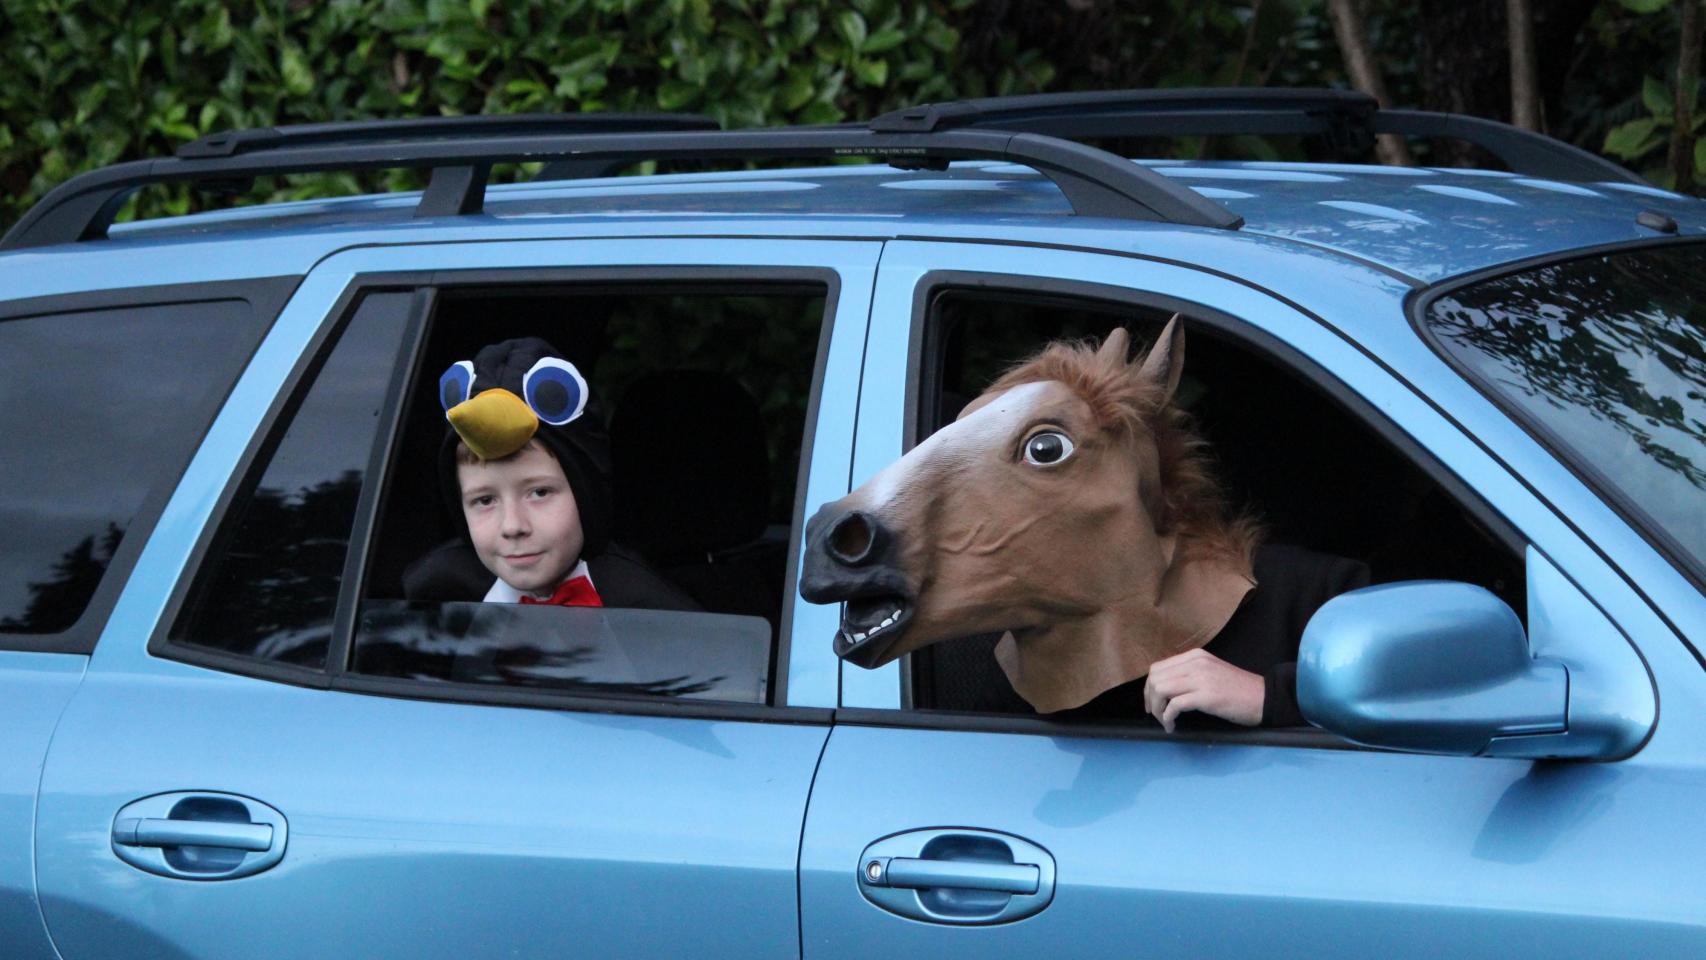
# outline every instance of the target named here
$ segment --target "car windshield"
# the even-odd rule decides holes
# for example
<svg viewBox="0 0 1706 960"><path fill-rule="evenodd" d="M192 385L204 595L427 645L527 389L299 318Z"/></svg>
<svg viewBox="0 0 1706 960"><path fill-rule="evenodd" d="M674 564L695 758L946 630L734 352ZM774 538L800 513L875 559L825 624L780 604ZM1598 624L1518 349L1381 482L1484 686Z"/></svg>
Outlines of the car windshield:
<svg viewBox="0 0 1706 960"><path fill-rule="evenodd" d="M1558 263L1477 283L1435 300L1423 320L1447 352L1493 389L1578 466L1698 576L1706 566L1706 378L1706 244L1641 249Z"/></svg>

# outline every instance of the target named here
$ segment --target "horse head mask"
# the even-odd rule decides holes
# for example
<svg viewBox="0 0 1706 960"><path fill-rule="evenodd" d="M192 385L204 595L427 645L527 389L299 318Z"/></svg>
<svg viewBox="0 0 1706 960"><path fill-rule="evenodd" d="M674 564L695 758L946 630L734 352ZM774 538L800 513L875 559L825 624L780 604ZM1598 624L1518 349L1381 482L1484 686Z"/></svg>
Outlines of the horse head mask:
<svg viewBox="0 0 1706 960"><path fill-rule="evenodd" d="M1220 631L1252 586L1252 528L1244 521L1228 520L1223 498L1207 472L1203 445L1171 398L1180 380L1184 333L1176 316L1141 362L1128 362L1128 334L1116 328L1099 347L1058 341L1001 377L948 425L844 498L823 506L808 524L802 595L813 603L846 602L834 649L841 658L870 669L943 639L1005 630L995 656L1017 692L1042 713L1080 706L1106 690L1146 675L1152 662L1205 644Z"/></svg>

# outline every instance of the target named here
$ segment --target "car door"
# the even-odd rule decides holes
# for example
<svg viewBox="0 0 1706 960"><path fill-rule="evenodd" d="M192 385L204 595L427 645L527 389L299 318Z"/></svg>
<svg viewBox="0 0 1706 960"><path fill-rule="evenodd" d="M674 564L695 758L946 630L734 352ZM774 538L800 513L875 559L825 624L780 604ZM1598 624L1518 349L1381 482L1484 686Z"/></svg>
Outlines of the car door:
<svg viewBox="0 0 1706 960"><path fill-rule="evenodd" d="M988 311L1023 297L1132 305L1159 315L1183 311L1199 344L1211 333L1319 385L1457 495L1504 532L1534 654L1565 659L1581 677L1615 677L1629 718L1650 737L1633 756L1607 763L1416 755L1365 749L1315 729L1167 734L1137 725L1090 728L1026 717L915 709L917 674L896 663L872 672L844 665L843 704L813 788L801 858L803 952L811 959L867 955L873 943L898 954L946 957L1039 956L1508 956L1510 949L1541 956L1694 955L1706 941L1698 916L1702 840L1689 810L1706 781L1696 748L1703 731L1700 667L1677 634L1584 537L1460 425L1500 420L1488 407L1467 402L1451 416L1394 375L1394 369L1442 367L1430 356L1373 355L1331 325L1387 305L1393 342L1407 333L1398 307L1408 290L1370 272L1358 297L1334 298L1314 317L1246 282L1151 259L1032 248L895 242L886 250L873 310L872 348L865 375L854 484L900 455L931 396L932 306L954 289L978 291Z"/></svg>
<svg viewBox="0 0 1706 960"><path fill-rule="evenodd" d="M827 734L837 672L826 648L789 641L823 633L834 617L785 603L769 652L751 676L711 677L706 686L598 685L603 665L645 678L640 653L606 645L588 680L538 672L539 654L499 677L466 656L454 676L429 674L480 617L562 608L427 608L385 598L386 563L438 507L433 473L408 476L410 428L435 444L445 428L435 400L438 370L416 369L453 330L444 305L455 293L464 342L537 321L575 340L581 311L621 309L625 297L656 306L670 296L758 300L787 296L811 305L810 338L790 345L806 368L784 372L811 389L782 429L801 448L778 489L794 490L775 542L793 565L800 515L846 491L856 391L877 243L637 240L429 245L355 250L328 257L307 277L249 363L146 544L58 727L41 779L35 850L42 915L61 957L420 957L704 954L797 957L797 852L808 787ZM761 618L638 611L668 628L649 635L652 653L709 644ZM414 660L362 657L382 618L403 622ZM623 635L619 610L566 626ZM625 329L697 336L642 317ZM624 357L668 352L630 337Z"/></svg>

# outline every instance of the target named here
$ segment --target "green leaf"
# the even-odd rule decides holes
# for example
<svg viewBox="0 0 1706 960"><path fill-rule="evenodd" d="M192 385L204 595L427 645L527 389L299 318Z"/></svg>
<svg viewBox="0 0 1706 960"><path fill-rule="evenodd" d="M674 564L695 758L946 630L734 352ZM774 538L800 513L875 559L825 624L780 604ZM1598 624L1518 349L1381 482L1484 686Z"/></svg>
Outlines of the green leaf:
<svg viewBox="0 0 1706 960"><path fill-rule="evenodd" d="M871 35L862 47L862 51L868 54L885 52L902 44L907 38L907 34L900 29L888 28L877 32Z"/></svg>
<svg viewBox="0 0 1706 960"><path fill-rule="evenodd" d="M1663 139L1656 134L1657 120L1651 117L1647 117L1628 122L1615 128L1607 133L1603 147L1603 151L1624 160L1633 160L1647 153Z"/></svg>
<svg viewBox="0 0 1706 960"><path fill-rule="evenodd" d="M857 52L861 49L868 35L867 26L863 16L856 11L848 10L838 15L836 22L838 32L847 40L853 51Z"/></svg>
<svg viewBox="0 0 1706 960"><path fill-rule="evenodd" d="M703 90L699 85L675 79L664 80L658 89L657 100L659 107L666 111L680 111L693 104Z"/></svg>
<svg viewBox="0 0 1706 960"><path fill-rule="evenodd" d="M844 112L831 103L820 100L812 103L800 114L799 121L805 124L825 124L839 122L844 116Z"/></svg>
<svg viewBox="0 0 1706 960"><path fill-rule="evenodd" d="M1653 13L1670 6L1673 0L1618 0L1620 5L1637 13Z"/></svg>
<svg viewBox="0 0 1706 960"><path fill-rule="evenodd" d="M791 23L790 32L795 46L803 46L814 40L820 28L820 17L816 10L809 8L799 8L793 15Z"/></svg>
<svg viewBox="0 0 1706 960"><path fill-rule="evenodd" d="M885 86L888 76L888 65L886 61L876 60L869 60L861 58L854 60L853 69L858 79L867 86L880 87Z"/></svg>
<svg viewBox="0 0 1706 960"><path fill-rule="evenodd" d="M1666 122L1670 121L1674 114L1674 98L1669 88L1664 82L1648 75L1643 78L1642 101L1646 109L1657 118Z"/></svg>
<svg viewBox="0 0 1706 960"><path fill-rule="evenodd" d="M931 47L943 53L950 53L957 49L960 37L959 31L943 22L933 22L924 32L924 40Z"/></svg>
<svg viewBox="0 0 1706 960"><path fill-rule="evenodd" d="M1706 174L1706 139L1696 139L1693 151L1694 168L1696 175L1696 181L1699 182Z"/></svg>
<svg viewBox="0 0 1706 960"><path fill-rule="evenodd" d="M281 75L286 89L289 93L300 96L310 93L314 87L315 79L306 56L300 47L292 43L286 43L281 50Z"/></svg>

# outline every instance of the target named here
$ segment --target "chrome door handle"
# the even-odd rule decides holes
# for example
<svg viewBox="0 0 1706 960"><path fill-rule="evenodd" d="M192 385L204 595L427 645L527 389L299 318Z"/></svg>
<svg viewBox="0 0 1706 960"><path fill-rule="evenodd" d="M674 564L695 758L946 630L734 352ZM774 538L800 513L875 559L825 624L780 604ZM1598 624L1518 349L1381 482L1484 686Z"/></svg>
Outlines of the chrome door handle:
<svg viewBox="0 0 1706 960"><path fill-rule="evenodd" d="M115 821L113 829L113 842L121 845L141 847L163 847L188 845L260 852L272 846L273 828L266 824L161 819L157 818L126 818Z"/></svg>
<svg viewBox="0 0 1706 960"><path fill-rule="evenodd" d="M1003 892L1011 894L1034 895L1038 890L1041 873L1038 865L893 857L872 859L865 867L865 878L871 885L915 889L946 888Z"/></svg>

